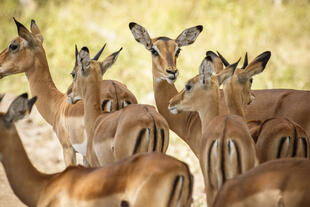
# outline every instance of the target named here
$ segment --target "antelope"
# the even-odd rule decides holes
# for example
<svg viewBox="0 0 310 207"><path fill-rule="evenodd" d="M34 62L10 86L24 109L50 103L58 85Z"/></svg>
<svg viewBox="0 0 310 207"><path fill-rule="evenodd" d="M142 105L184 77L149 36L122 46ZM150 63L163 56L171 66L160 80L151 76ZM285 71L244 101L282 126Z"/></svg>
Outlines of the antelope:
<svg viewBox="0 0 310 207"><path fill-rule="evenodd" d="M89 59L89 51L87 47L83 47L80 51L77 57L78 63L78 67L74 67L73 73L75 78L73 83L72 92L68 97L74 103L83 98L85 115L84 116L85 128L88 139L86 156L90 166L99 166L125 158L139 152L151 152L153 151L166 152L169 140L169 128L165 119L156 111L155 107L148 105L136 104L132 104L121 110L109 113L102 112L100 108L100 97L97 95L100 94L102 77L109 67L113 65L122 49L110 55L101 62Z"/></svg>
<svg viewBox="0 0 310 207"><path fill-rule="evenodd" d="M257 162L255 144L251 136L243 115L243 105L248 104L252 98L250 91L245 91L243 87L237 84L233 81L237 73L241 77L245 83L255 75L263 71L269 58L264 53L254 60L243 71L235 71L240 59L235 63L230 65L224 70L214 75L214 66L212 56L212 52L208 51L199 68L199 74L187 82L184 89L171 99L169 105L169 109L172 113L176 114L182 111L197 111L202 122L202 138L199 144L201 146L198 157L204 177L208 206L212 206L216 195L223 184L227 180L232 178L247 171L255 166ZM224 89L225 98L230 100L226 103L228 107L240 111L240 114L234 114L220 115L219 108L220 97L219 86L225 81Z"/></svg>
<svg viewBox="0 0 310 207"><path fill-rule="evenodd" d="M121 83L121 82L114 80L102 80L101 87L102 94L101 92L100 97L100 98L102 105L101 107L103 111L107 112L111 112L124 108L130 104L137 104L137 100L133 93L129 90L128 89L126 85ZM93 58L94 60L98 60L104 49L105 45L104 45ZM68 88L66 93L68 97L72 91L73 82L72 82ZM76 58L78 53L77 46L75 46L75 47L75 56ZM74 80L75 73L71 73L72 77L73 81ZM77 67L77 60L75 60L75 66L73 67ZM71 103L71 99L68 99L69 103Z"/></svg>
<svg viewBox="0 0 310 207"><path fill-rule="evenodd" d="M16 196L26 205L32 207L65 207L69 206L90 207L100 206L119 207L126 207L133 206L137 207L148 206L152 207L163 206L175 207L179 206L186 207L190 207L192 200L192 191L193 185L192 176L186 163L181 162L174 158L160 153L142 153L101 168L87 168L80 166L71 166L60 172L52 174L45 174L39 171L33 166L26 153L15 126L14 122L23 118L25 114L30 113L32 106L36 100L36 96L28 101L27 94L22 94L13 101L6 113L0 113L0 154L1 161L5 169L9 182Z"/></svg>
<svg viewBox="0 0 310 207"><path fill-rule="evenodd" d="M200 147L199 142L201 139L201 125L199 117L196 112L184 112L177 115L171 114L168 109L169 100L178 93L173 83L175 82L179 73L176 64L177 59L181 51L181 47L193 44L203 29L203 25L199 25L185 29L175 40L165 36L156 37L151 39L146 29L137 23L130 22L129 27L136 41L144 45L147 50L151 52L152 59L153 86L156 105L159 113L163 115L169 124L169 128L173 131L187 143L193 152L197 155Z"/></svg>
<svg viewBox="0 0 310 207"><path fill-rule="evenodd" d="M286 118L278 117L273 117L263 121L257 120L253 120L248 122L250 128L250 132L256 144L257 153L257 157L260 163L273 159L289 157L309 157L309 138L303 129L296 123ZM243 101L246 103L251 103L254 97L250 95L251 91L252 78L245 79L242 75L244 70L248 67L254 67L248 64L248 59L246 53L244 63L241 69L236 69L233 75L225 81L223 89L224 93L225 101L228 106L228 112L245 117L243 109L240 104L233 101L234 99L230 96L234 93L238 93L242 97L252 97L251 99ZM256 58L251 64L257 64L258 61L264 59L263 64L267 63L271 54L270 52L265 52ZM212 59L221 59L226 66L230 65L225 58L219 53L219 58L213 52Z"/></svg>
<svg viewBox="0 0 310 207"><path fill-rule="evenodd" d="M310 200L309 196L310 190L310 177L309 173L310 169L310 161L302 158L286 159L280 159L269 161L258 166L241 175L238 176L226 182L219 192L213 207L260 207L264 206L273 207L293 207L310 206Z"/></svg>
<svg viewBox="0 0 310 207"><path fill-rule="evenodd" d="M83 104L82 102L72 105L67 102L67 96L56 88L51 76L44 48L43 47L43 37L37 24L32 19L30 28L31 32L23 25L14 18L15 23L18 31L18 37L12 40L7 48L0 53L0 78L13 74L25 72L27 78L29 82L32 95L40 97L36 104L38 110L42 116L53 128L63 149L63 153L65 164L68 166L76 163L76 156L75 151L77 151L83 155L84 159L84 164L87 164L85 157L87 139L84 133L83 110ZM119 100L123 99L119 96ZM117 82L114 82L117 86Z"/></svg>
<svg viewBox="0 0 310 207"><path fill-rule="evenodd" d="M179 73L177 69L176 62L178 56L180 52L179 47L185 45L181 43L184 39L189 44L193 43L198 35L202 31L202 26L198 26L185 31L176 39L165 38L161 37L151 39L146 29L140 25L132 22L129 25L130 30L137 41L145 46L152 54L152 68L154 93L157 109L163 115L167 121L171 130L173 131L188 144L197 157L199 150L199 145L201 138L201 121L197 112L183 112L177 115L171 114L168 109L169 100L178 93L173 83L175 82ZM310 91L286 89L269 89L265 90L253 90L252 92L255 97L255 101L244 108L245 116L247 120L265 120L272 117L285 117L299 124L305 130L307 134L310 134L310 108L308 104L310 101ZM222 90L220 90L220 114L225 114L227 111ZM170 68L176 73L167 73L166 69ZM223 65L219 60L214 64ZM173 61L169 61L169 57L173 57ZM217 73L218 68L216 65L214 68Z"/></svg>
<svg viewBox="0 0 310 207"><path fill-rule="evenodd" d="M284 118L270 118L264 121L256 120L251 121L247 124L251 125L250 132L254 140L256 140L257 156L260 163L275 159L293 157L300 157L309 158L309 138L303 128L296 123L288 119Z"/></svg>

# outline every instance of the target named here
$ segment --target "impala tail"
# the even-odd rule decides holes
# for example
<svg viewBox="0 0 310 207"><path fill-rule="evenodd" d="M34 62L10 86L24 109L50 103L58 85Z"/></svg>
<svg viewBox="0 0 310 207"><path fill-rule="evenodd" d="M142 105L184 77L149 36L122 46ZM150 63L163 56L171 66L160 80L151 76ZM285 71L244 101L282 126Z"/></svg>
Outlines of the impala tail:
<svg viewBox="0 0 310 207"><path fill-rule="evenodd" d="M174 179L167 207L183 207L181 206L187 207L191 206L192 201L193 183L193 177L190 172L188 166L184 163L186 167L187 171L187 175L177 175Z"/></svg>
<svg viewBox="0 0 310 207"><path fill-rule="evenodd" d="M309 150L308 152L309 146L308 140L304 137L298 137L296 134L295 137L288 136L284 137L281 138L279 142L277 152L277 156L276 158L298 157L305 157L305 158L309 157Z"/></svg>
<svg viewBox="0 0 310 207"><path fill-rule="evenodd" d="M148 127L141 128L137 136L136 142L134 147L133 154L135 154L139 152L165 152L167 148L169 139L168 124L166 127L164 122L163 124L163 121L149 113L151 118L147 121L147 125Z"/></svg>
<svg viewBox="0 0 310 207"><path fill-rule="evenodd" d="M221 139L217 139L212 141L208 149L207 162L207 166L206 166L209 182L212 188L219 190L226 180L232 178L236 176L242 172L241 159L240 154L239 147L236 141L231 139L227 139L225 140Z"/></svg>

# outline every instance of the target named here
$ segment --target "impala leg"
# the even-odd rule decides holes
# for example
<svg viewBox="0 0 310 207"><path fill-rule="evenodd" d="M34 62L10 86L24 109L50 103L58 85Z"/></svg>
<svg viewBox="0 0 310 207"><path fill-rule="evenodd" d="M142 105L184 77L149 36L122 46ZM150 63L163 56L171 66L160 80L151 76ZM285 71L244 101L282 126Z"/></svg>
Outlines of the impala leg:
<svg viewBox="0 0 310 207"><path fill-rule="evenodd" d="M87 160L86 156L83 156L83 166L86 167L90 167L90 166Z"/></svg>

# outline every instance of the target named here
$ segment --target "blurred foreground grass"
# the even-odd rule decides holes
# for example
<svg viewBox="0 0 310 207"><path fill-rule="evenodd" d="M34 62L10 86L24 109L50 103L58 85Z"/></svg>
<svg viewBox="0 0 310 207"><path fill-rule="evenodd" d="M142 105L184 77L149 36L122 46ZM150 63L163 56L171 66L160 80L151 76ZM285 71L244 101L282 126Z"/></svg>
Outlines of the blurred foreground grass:
<svg viewBox="0 0 310 207"><path fill-rule="evenodd" d="M178 89L182 88L186 80L197 74L199 65L207 50L219 50L231 63L248 52L250 60L262 52L268 50L272 51L272 56L264 73L255 78L253 88L285 88L310 89L310 2L305 0L287 1L256 0L251 1L245 0L197 0L193 1L153 0L140 1L136 0L92 0L88 1L80 0L65 1L37 0L0 0L0 50L4 49L17 34L15 25L12 18L14 16L29 28L31 18L35 19L44 37L44 45L53 79L60 90L65 91L71 81L70 73L74 63L74 43L80 47L87 45L94 55L106 41L108 46L102 56L106 56L122 47L124 48L116 64L106 74L104 78L109 79L116 79L123 82L134 92L140 103L154 103L152 84L151 61L151 55L143 46L135 41L128 27L129 22L134 21L144 26L152 37L159 36L177 37L186 28L200 24L204 25L204 30L193 45L182 48L178 63L180 75L176 83ZM20 74L0 79L0 93L9 92L17 94L29 90L27 79L24 74ZM196 163L190 168L195 175L200 173L198 162L187 148L179 148L184 144L173 135L168 152L189 163ZM196 198L195 206L202 206L204 202L202 178L200 174L199 198Z"/></svg>

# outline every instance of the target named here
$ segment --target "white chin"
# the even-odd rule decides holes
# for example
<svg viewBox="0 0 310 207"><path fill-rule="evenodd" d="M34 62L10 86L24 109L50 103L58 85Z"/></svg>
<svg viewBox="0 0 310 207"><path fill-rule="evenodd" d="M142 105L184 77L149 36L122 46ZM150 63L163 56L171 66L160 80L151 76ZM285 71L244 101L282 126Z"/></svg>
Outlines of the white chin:
<svg viewBox="0 0 310 207"><path fill-rule="evenodd" d="M166 78L166 79L169 84L173 84L176 80L177 79L172 80L168 78Z"/></svg>
<svg viewBox="0 0 310 207"><path fill-rule="evenodd" d="M177 109L175 108L171 109L170 108L170 112L173 114L178 114L179 113Z"/></svg>

